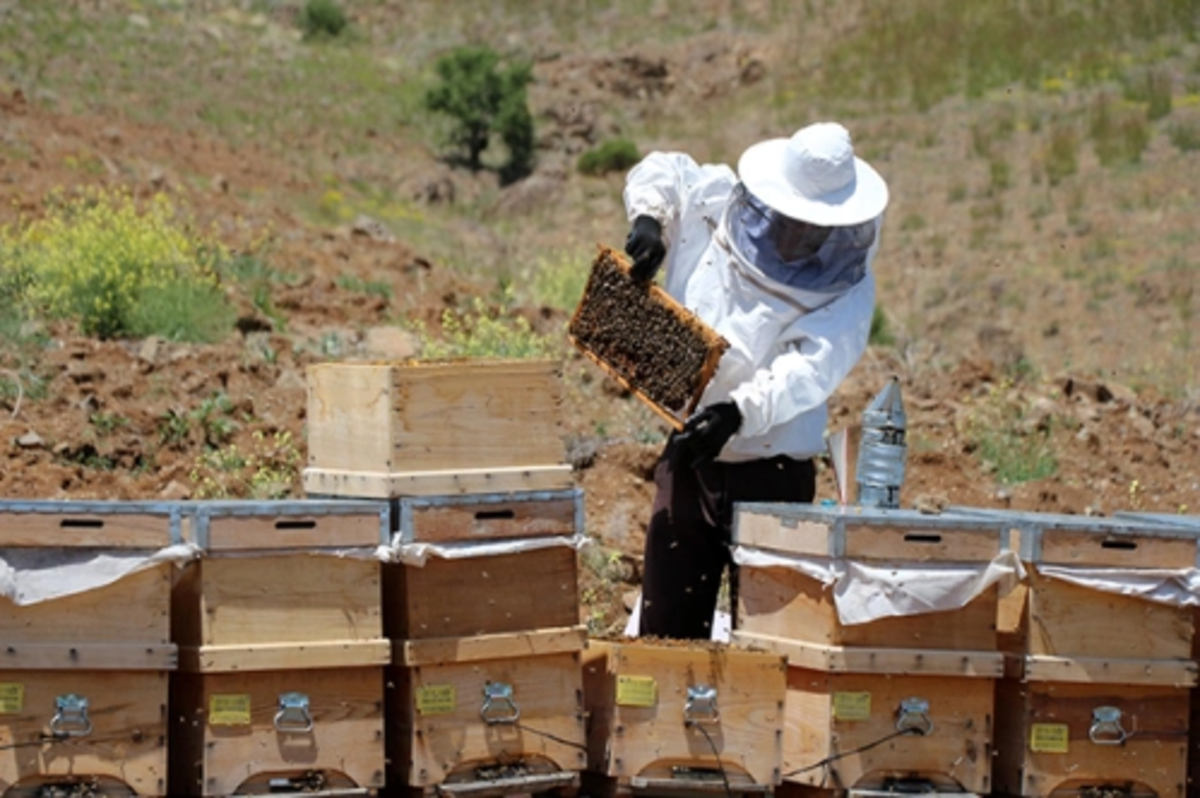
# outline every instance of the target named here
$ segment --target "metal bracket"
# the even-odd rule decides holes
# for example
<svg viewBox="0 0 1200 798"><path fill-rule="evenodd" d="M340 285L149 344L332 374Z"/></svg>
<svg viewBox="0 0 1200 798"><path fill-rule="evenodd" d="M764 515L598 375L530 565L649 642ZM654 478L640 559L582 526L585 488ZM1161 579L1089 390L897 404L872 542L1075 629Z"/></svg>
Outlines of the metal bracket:
<svg viewBox="0 0 1200 798"><path fill-rule="evenodd" d="M309 699L306 694L295 692L289 692L278 695L279 710L274 717L273 723L277 731L285 733L307 733L312 731L314 726L309 709Z"/></svg>
<svg viewBox="0 0 1200 798"><path fill-rule="evenodd" d="M712 724L719 723L719 712L717 704L718 693L717 688L703 684L693 685L687 688L687 697L684 709L684 717L685 723L697 723Z"/></svg>
<svg viewBox="0 0 1200 798"><path fill-rule="evenodd" d="M1122 745L1129 736L1121 724L1122 711L1116 706L1101 706L1093 708L1093 721L1089 729L1089 739L1094 743L1100 745Z"/></svg>
<svg viewBox="0 0 1200 798"><path fill-rule="evenodd" d="M66 694L56 697L56 712L49 724L50 732L56 736L75 737L82 737L90 734L93 727L88 715L89 701L87 697L73 694Z"/></svg>
<svg viewBox="0 0 1200 798"><path fill-rule="evenodd" d="M902 700L899 708L896 729L901 732L914 731L922 736L926 736L933 732L934 725L929 715L929 701L919 697L911 697Z"/></svg>
<svg viewBox="0 0 1200 798"><path fill-rule="evenodd" d="M516 723L520 716L520 710L513 699L514 690L510 684L497 682L486 682L483 687L484 699L480 709L481 718L488 724L507 724Z"/></svg>

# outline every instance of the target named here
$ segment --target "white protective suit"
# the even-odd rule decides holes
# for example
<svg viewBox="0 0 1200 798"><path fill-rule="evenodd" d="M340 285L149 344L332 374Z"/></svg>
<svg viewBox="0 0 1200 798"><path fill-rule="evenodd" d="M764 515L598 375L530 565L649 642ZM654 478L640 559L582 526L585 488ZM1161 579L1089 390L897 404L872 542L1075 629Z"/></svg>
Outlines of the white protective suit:
<svg viewBox="0 0 1200 798"><path fill-rule="evenodd" d="M664 262L664 289L731 343L700 401L700 407L733 400L744 417L739 431L723 448L719 461L736 462L783 455L806 460L823 452L828 413L827 400L865 352L876 298L871 264L878 249L882 215L874 219L874 234L860 279L849 287L813 291L773 279L733 247L727 213L739 181L732 168L724 165L700 165L687 154L653 152L627 175L624 199L630 221L643 214L660 222L668 252Z"/></svg>

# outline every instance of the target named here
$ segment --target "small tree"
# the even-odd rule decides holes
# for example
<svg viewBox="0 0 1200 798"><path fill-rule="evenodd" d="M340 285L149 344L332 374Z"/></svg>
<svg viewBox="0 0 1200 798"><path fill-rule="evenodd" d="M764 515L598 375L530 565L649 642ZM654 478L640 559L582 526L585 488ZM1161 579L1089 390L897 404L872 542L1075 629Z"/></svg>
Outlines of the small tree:
<svg viewBox="0 0 1200 798"><path fill-rule="evenodd" d="M306 38L310 39L326 37L335 38L341 34L347 26L348 22L345 13L335 0L308 0L300 13L300 24Z"/></svg>
<svg viewBox="0 0 1200 798"><path fill-rule="evenodd" d="M504 63L498 53L486 47L460 47L438 59L434 67L440 81L426 92L423 103L428 110L449 115L454 123L449 135L450 144L459 149L467 165L474 169L482 168L481 158L495 133L508 150L508 161L504 172L513 176L526 173L531 165L534 149L533 119L527 105L526 88L532 77L532 68L528 62Z"/></svg>

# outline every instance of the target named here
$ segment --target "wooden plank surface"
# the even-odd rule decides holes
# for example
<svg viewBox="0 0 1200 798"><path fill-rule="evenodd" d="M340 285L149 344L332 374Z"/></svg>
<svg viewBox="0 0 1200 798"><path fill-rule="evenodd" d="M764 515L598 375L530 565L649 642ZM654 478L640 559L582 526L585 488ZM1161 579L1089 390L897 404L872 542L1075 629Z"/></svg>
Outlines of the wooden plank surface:
<svg viewBox="0 0 1200 798"><path fill-rule="evenodd" d="M409 526L400 530L404 540L434 543L456 541L484 541L502 539L556 536L571 536L582 530L576 530L576 505L574 497L533 500L515 498L474 503L467 501L440 504L415 506L410 509Z"/></svg>
<svg viewBox="0 0 1200 798"><path fill-rule="evenodd" d="M878 648L823 645L735 630L732 634L733 641L747 647L763 649L786 657L790 665L820 671L907 675L942 675L968 677L996 678L1004 674L1004 654L992 651Z"/></svg>
<svg viewBox="0 0 1200 798"><path fill-rule="evenodd" d="M212 552L233 551L267 551L289 549L310 551L349 548L374 548L386 542L381 531L382 522L378 509L371 507L360 513L349 513L300 515L292 513L276 515L268 514L211 514L202 522L206 528L205 549Z"/></svg>
<svg viewBox="0 0 1200 798"><path fill-rule="evenodd" d="M404 471L386 472L310 467L303 469L302 480L306 492L315 495L367 498L394 498L402 496L429 496L483 493L561 490L574 486L574 475L571 466L559 464L533 464L508 467L463 468L433 471Z"/></svg>
<svg viewBox="0 0 1200 798"><path fill-rule="evenodd" d="M1088 588L1031 571L1028 576L1029 593L1026 612L1028 654L1070 658L1126 658L1133 654L1142 659L1186 659L1190 657L1193 637L1192 613L1190 609Z"/></svg>
<svg viewBox="0 0 1200 798"><path fill-rule="evenodd" d="M431 787L448 780L476 780L475 768L522 761L534 772L577 772L585 766L585 731L580 653L574 653L390 669L388 702L389 786ZM497 703L488 710L502 717L519 712L517 723L486 723L482 716L486 685L502 684L511 687L513 707ZM424 699L433 693L440 697L436 703Z"/></svg>
<svg viewBox="0 0 1200 798"><path fill-rule="evenodd" d="M740 566L737 622L739 631L823 645L863 646L876 648L939 649L986 651L996 650L997 587L993 586L962 608L918 615L889 617L862 624L845 625L840 622L831 591L818 580L786 567Z"/></svg>
<svg viewBox="0 0 1200 798"><path fill-rule="evenodd" d="M576 626L579 622L578 565L576 551L567 545L500 555L447 559L431 556L422 567L391 563L384 566L384 600L386 637L393 639L449 638Z"/></svg>
<svg viewBox="0 0 1200 798"><path fill-rule="evenodd" d="M119 643L34 643L5 640L0 649L0 681L4 678L2 672L14 670L65 670L88 671L116 670L127 671L162 671L173 670L178 666L179 654L175 644L143 643L139 644Z"/></svg>
<svg viewBox="0 0 1200 798"><path fill-rule="evenodd" d="M263 643L244 645L185 647L179 651L180 670L207 673L310 669L315 668L346 668L387 665L391 660L391 642L383 639L373 640L333 640L302 643Z"/></svg>
<svg viewBox="0 0 1200 798"><path fill-rule="evenodd" d="M103 549L135 548L153 551L171 544L170 519L168 515L143 513L85 513L71 512L57 513L0 511L0 547L32 547L43 548L66 547L83 547Z"/></svg>
<svg viewBox="0 0 1200 798"><path fill-rule="evenodd" d="M475 635L467 637L436 638L420 640L395 640L395 663L409 667L530 656L583 651L587 644L587 631L585 626L578 626L510 633Z"/></svg>
<svg viewBox="0 0 1200 798"><path fill-rule="evenodd" d="M95 775L127 785L138 795L167 795L167 739L166 716L168 681L167 673L50 671L0 671L0 694L6 695L6 709L17 709L0 715L0 795L21 780L36 781L39 776L61 777ZM71 694L88 699L87 717L92 729L87 735L45 741L40 745L36 742L51 731L58 697ZM82 723L58 722L56 729L82 731ZM12 699L19 687L20 701Z"/></svg>
<svg viewBox="0 0 1200 798"><path fill-rule="evenodd" d="M837 790L879 786L888 775L902 778L927 777L935 781L955 780L968 792L987 795L991 785L991 723L995 682L989 679L936 676L890 676L860 673L824 673L803 668L789 667L783 766L785 781ZM896 736L901 703L916 697L928 702L929 733ZM834 756L840 757L826 766L817 764Z"/></svg>
<svg viewBox="0 0 1200 798"><path fill-rule="evenodd" d="M371 641L382 639L382 624L380 563L373 559L343 558L325 555L291 554L235 557L211 557L192 563L187 570L192 573L176 586L176 642L182 646L239 646L282 643L292 644L350 640Z"/></svg>
<svg viewBox="0 0 1200 798"><path fill-rule="evenodd" d="M1148 788L1161 798L1181 798L1185 795L1188 728L1188 690L1163 686L1037 682L1020 683L1006 681L999 685L996 709L996 788L1001 794L1048 795L1060 788L1068 790L1084 785L1139 785L1132 794L1140 794ZM1121 712L1120 725L1130 736L1121 744L1099 744L1088 736L1095 723L1094 711L1099 707L1113 707ZM1106 731L1098 739L1114 739ZM1042 741L1033 751L1035 736Z"/></svg>
<svg viewBox="0 0 1200 798"><path fill-rule="evenodd" d="M906 565L941 562L968 563L988 563L1002 552L1000 529L949 529L942 527L902 526L858 525L847 519L845 527L845 558L853 560L893 562Z"/></svg>
<svg viewBox="0 0 1200 798"><path fill-rule="evenodd" d="M1040 531L1041 555L1038 562L1049 564L1140 569L1188 569L1196 566L1197 542L1194 538L1158 536L1149 533L1142 535L1131 532L1113 534L1075 529L1048 528Z"/></svg>
<svg viewBox="0 0 1200 798"><path fill-rule="evenodd" d="M156 646L170 643L170 600L172 565L165 563L129 575L104 587L29 605L19 606L0 596L0 643L36 643L123 644Z"/></svg>
<svg viewBox="0 0 1200 798"><path fill-rule="evenodd" d="M718 762L732 780L760 785L779 784L786 673L784 658L773 654L712 645L656 645L649 641L624 644L593 644L608 647L605 660L589 659L588 670L603 668L603 677L615 685L598 685L593 673L585 681L585 700L593 720L589 740L589 761L601 764L603 774L631 784L634 779L670 779L675 768L713 769ZM689 707L689 689L705 686L716 689L717 719ZM620 687L623 682L640 685L636 699ZM703 726L703 731L685 722L690 719Z"/></svg>
<svg viewBox="0 0 1200 798"><path fill-rule="evenodd" d="M300 776L311 770L344 774L355 786L378 789L384 785L383 696L383 668L325 668L317 669L244 673L182 674L172 683L171 795L234 795L242 784L264 774ZM312 731L299 731L300 722L277 729L274 721L280 710L280 695L297 692L307 697ZM213 715L213 707L240 707Z"/></svg>
<svg viewBox="0 0 1200 798"><path fill-rule="evenodd" d="M742 509L737 512L735 536L735 541L739 545L792 554L824 557L833 556L835 546L831 524L807 521L766 512Z"/></svg>
<svg viewBox="0 0 1200 798"><path fill-rule="evenodd" d="M392 366L388 364L354 363L321 363L308 366L306 370L307 388L306 428L309 465L336 470L390 470L394 464L392 434L394 398L392 394Z"/></svg>
<svg viewBox="0 0 1200 798"><path fill-rule="evenodd" d="M1040 655L1030 655L1023 658L1023 678L1028 681L1102 683L1160 685L1182 688L1195 686L1197 682L1197 663L1191 659L1164 660L1160 659L1114 658L1095 658L1085 657L1069 658Z"/></svg>

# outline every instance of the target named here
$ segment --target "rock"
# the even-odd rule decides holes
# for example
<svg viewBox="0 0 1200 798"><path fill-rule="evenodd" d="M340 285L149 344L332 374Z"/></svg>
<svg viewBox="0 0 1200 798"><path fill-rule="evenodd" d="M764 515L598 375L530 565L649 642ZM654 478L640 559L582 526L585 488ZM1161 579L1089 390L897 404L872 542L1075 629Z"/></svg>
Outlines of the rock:
<svg viewBox="0 0 1200 798"><path fill-rule="evenodd" d="M364 334L363 347L365 354L370 357L393 360L404 360L414 357L417 353L418 343L412 334L395 326L370 327Z"/></svg>
<svg viewBox="0 0 1200 798"><path fill-rule="evenodd" d="M143 341L137 353L138 360L153 366L157 364L160 353L161 346L163 342L161 338L155 337L149 337Z"/></svg>
<svg viewBox="0 0 1200 798"><path fill-rule="evenodd" d="M30 430L14 440L18 447L25 449L44 448L44 440L34 431Z"/></svg>
<svg viewBox="0 0 1200 798"><path fill-rule="evenodd" d="M159 498L170 501L186 500L191 497L191 492L187 487L172 479L159 493Z"/></svg>
<svg viewBox="0 0 1200 798"><path fill-rule="evenodd" d="M282 369L275 383L275 388L286 389L294 389L305 390L307 386L304 377L296 369Z"/></svg>
<svg viewBox="0 0 1200 798"><path fill-rule="evenodd" d="M364 236L372 240L385 243L392 243L396 241L395 237L382 222L365 215L359 215L354 221L351 227L352 235Z"/></svg>

